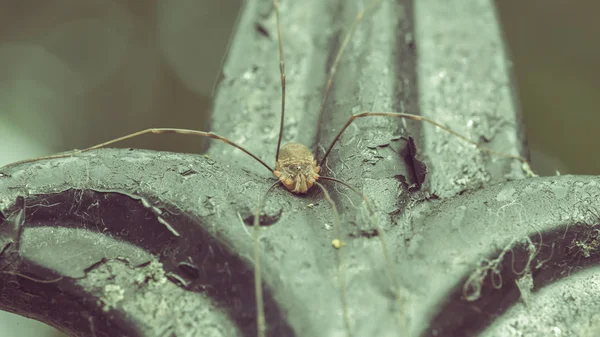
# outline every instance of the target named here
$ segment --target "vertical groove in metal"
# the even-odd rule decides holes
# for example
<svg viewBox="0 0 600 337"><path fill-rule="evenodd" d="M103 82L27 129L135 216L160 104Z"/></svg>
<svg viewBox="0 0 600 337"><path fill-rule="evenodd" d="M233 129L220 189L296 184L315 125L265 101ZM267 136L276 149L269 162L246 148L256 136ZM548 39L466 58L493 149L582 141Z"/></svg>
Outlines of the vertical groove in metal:
<svg viewBox="0 0 600 337"><path fill-rule="evenodd" d="M214 106L212 120L212 131L230 138L251 151L268 163L274 166L280 114L281 94L276 24L271 0L247 2L223 70L224 77L220 84ZM287 84L285 129L283 143L292 141L304 143L308 145L314 140L322 86L326 78L325 73L329 39L332 33L330 18L332 6L327 2L316 0L308 0L303 2L281 1L281 23ZM245 156L229 146L214 141L210 152L231 158L251 168L256 167ZM257 27L267 32L268 36L259 33Z"/></svg>
<svg viewBox="0 0 600 337"><path fill-rule="evenodd" d="M462 2L451 2L440 0L416 1L415 13L416 31L416 44L418 52L418 76L421 113L477 140L489 140L487 147L517 155L523 152L519 118L511 92L512 88L500 28L495 14L493 1L481 0ZM507 160L484 154L471 146L455 146L460 142L450 135L431 126L425 126L425 151L429 157L431 190L441 196L449 196L468 188L474 188L512 178L523 178L519 161Z"/></svg>
<svg viewBox="0 0 600 337"><path fill-rule="evenodd" d="M483 0L460 4L438 0L383 2L361 22L340 63L327 105L321 135L316 135L319 106L327 73L343 37L358 11L369 4L360 1L344 2L343 6L312 0L299 4L289 1L282 2L281 13L287 76L287 102L284 142L297 141L309 146L317 142L325 148L351 114L366 111L397 111L423 115L450 127L497 150L517 154L523 152L518 114L510 92L512 87L500 32L491 1ZM248 1L224 69L224 75L214 107L212 130L245 146L269 163L273 164L279 117L280 91L275 23L271 1ZM398 135L416 137L420 157L429 165L429 191L442 197L455 195L463 190L479 188L488 184L523 177L519 163L483 153L444 131L430 125L389 118L367 118L355 123L342 138L328 163L332 171L338 171L338 163L364 152L369 142L385 142ZM258 166L229 146L213 142L212 152L231 157L252 169ZM344 178L355 179L363 169L355 166L355 172ZM257 33L257 24L269 32L269 38Z"/></svg>

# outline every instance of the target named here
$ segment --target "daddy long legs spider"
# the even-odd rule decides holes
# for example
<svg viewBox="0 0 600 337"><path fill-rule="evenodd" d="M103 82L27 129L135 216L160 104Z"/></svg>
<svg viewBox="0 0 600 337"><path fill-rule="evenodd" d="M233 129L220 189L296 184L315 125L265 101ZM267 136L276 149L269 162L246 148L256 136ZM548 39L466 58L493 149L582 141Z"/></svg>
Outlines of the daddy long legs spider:
<svg viewBox="0 0 600 337"><path fill-rule="evenodd" d="M283 146L280 152L280 145L284 130L284 119L285 80L283 43L280 30L279 17L279 1L275 0L273 5L277 31L281 74L282 100L280 125L278 129L277 151L275 157L279 160L278 165L272 166L251 153L246 147L210 132L176 129L148 129L100 144L82 151L87 151L112 144L125 139L132 138L145 133L179 133L196 135L218 139L241 150L255 159L263 166L278 177L286 188L296 193L306 193L313 184L321 188L317 180L326 178L318 176L321 172L317 167L323 168L327 157L336 144L347 127L356 125L353 121L375 116L392 118L405 118L430 123L455 136L478 147L480 151L520 161L526 164L526 160L518 155L512 155L493 151L466 137L430 119L415 115L404 113L378 111L369 111L361 113L355 113L353 117L339 123L341 129L335 132L331 144L320 151L321 155L315 163L312 159L307 160L307 168L302 164L291 166L289 170L300 167L300 171L307 170L304 174L298 176L296 172L282 174L282 169L284 159L298 160L294 157L290 158L285 154L290 147ZM361 20L379 5L380 1L372 1L359 11L348 32L341 35L339 42L340 47L333 58L329 77L326 83L321 110L325 108L328 96L335 73L345 48L349 45L353 30L360 24ZM348 300L345 288L345 284L343 257L338 266L342 302L343 306L343 320L347 334L352 334L353 329L348 312L348 306L344 303ZM266 325L262 317L261 294L261 287L257 287L256 291L257 301L257 319L258 335L263 336L266 332ZM398 293L398 282L395 278L393 264L390 258L386 257L387 270L391 272L390 281L394 288L395 300L401 305ZM261 285L260 261L258 253L258 241L255 236L256 250L255 260L256 266L256 284ZM326 189L321 190L331 205L334 221L339 224L338 214L335 204ZM333 240L338 247L348 239L340 237L338 226L337 233ZM376 227L376 234L380 237L383 250L386 251L382 231ZM34 160L63 157L73 155L73 153L33 159ZM307 149L300 147L298 151L306 155ZM259 227L255 221L254 233L258 232ZM259 217L255 215L254 219L258 222ZM338 250L340 256L344 249ZM342 146L347 146L351 139ZM401 308L394 309L401 313ZM259 211L262 202L259 202ZM401 323L402 318L398 318Z"/></svg>

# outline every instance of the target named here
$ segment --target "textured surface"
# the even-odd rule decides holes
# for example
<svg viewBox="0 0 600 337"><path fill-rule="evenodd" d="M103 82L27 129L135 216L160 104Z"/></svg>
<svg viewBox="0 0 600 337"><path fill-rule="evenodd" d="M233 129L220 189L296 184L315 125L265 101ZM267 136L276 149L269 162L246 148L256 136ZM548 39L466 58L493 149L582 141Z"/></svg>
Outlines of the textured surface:
<svg viewBox="0 0 600 337"><path fill-rule="evenodd" d="M520 120L512 94L509 63L506 59L500 28L495 14L493 1L481 0L454 2L439 0L415 1L415 36L419 53L418 65L420 102L421 114L448 126L474 140L489 141L489 146L497 150L518 155L527 155L522 148L523 136L519 131L521 127ZM508 179L523 178L518 162L492 158L473 147L457 146L454 137L427 124L424 128L426 149L432 164L431 189L440 196L450 196L466 188L474 188ZM463 160L454 160L457 156Z"/></svg>
<svg viewBox="0 0 600 337"><path fill-rule="evenodd" d="M251 212L274 178L241 152L215 141L207 157L135 150L100 150L70 158L45 161L1 170L0 183L2 293L3 308L39 318L81 335L162 336L166 334L200 336L255 335L252 266ZM352 331L355 336L398 336L398 316L407 317L401 328L410 336L476 336L508 307L556 280L569 287L569 273L595 263L594 225L597 221L599 182L593 177L562 177L515 181L489 187L493 183L521 176L518 165L482 154L441 132L423 131L421 125L388 118L366 118L350 127L330 156L323 173L346 181L366 194L378 209L371 218L358 198L342 187L327 185L342 214L347 299ZM288 78L288 105L284 139L326 146L351 113L369 110L420 113L431 96L437 103L460 108L436 86L427 84L436 69L463 69L453 48L446 54L457 63L442 64L422 54L431 43L421 24L451 26L440 18L444 11L386 1L360 25L339 68L320 133L317 134L318 107L325 74L349 24L362 6L349 2L333 4L313 0L305 4L283 2L282 19ZM270 336L332 336L345 335L335 251L331 246L333 213L318 190L299 198L277 187L264 207L269 226L260 229L268 327ZM263 159L274 158L280 97L273 10L268 1L249 1L226 65L215 106L212 130L247 147ZM400 153L409 134L416 139L417 156L430 168L422 189L407 189L399 175L411 175ZM443 89L466 94L459 102L482 102L478 91L470 91L491 65L474 62L472 72L461 73ZM458 54L484 50L501 58L501 42L495 30L480 29L481 36L467 38L472 43ZM374 217L387 234L393 265L386 263L373 224ZM506 150L522 153L515 124L501 123L509 141ZM492 8L479 1L469 14L493 19ZM429 117L446 122L455 115L451 108L435 108ZM503 121L515 117L510 104L499 112ZM35 282L15 272L46 280L64 277L52 283ZM401 289L393 289L388 272L398 277ZM481 125L494 124L486 113L480 115ZM392 293L399 292L403 300L399 308ZM420 18L424 11L441 20ZM506 72L497 58L495 72ZM488 49L490 41L497 42L495 53ZM443 152L427 145L444 144ZM514 281L519 281L521 292L516 295ZM551 328L548 322L540 321L540 328ZM450 42L435 34L441 44ZM534 285L526 285L529 274Z"/></svg>
<svg viewBox="0 0 600 337"><path fill-rule="evenodd" d="M3 171L0 183L2 218L2 308L38 318L80 335L98 335L160 336L167 332L179 335L184 331L197 336L210 336L253 335L253 295L249 259L252 241L236 213L246 219L253 194L268 185L235 168L227 177L218 178L223 164L200 156L121 150L102 150L91 154ZM534 305L538 291L548 285L571 289L573 301L584 295L573 294L587 278L570 276L598 261L597 211L600 182L596 177L563 177L513 181L443 201L422 203L402 214L382 216L398 224L386 230L404 298L401 310L408 316L410 335L474 336L512 305ZM275 224L261 231L269 326L273 336L329 336L343 331L333 252L329 244L332 236L324 226L332 214L316 195L303 199L276 192L267 210L281 214ZM345 250L350 312L356 335L397 336L393 304L376 238L348 236ZM533 321L528 328L569 330L573 311L590 319L589 331L594 331L595 305L569 301L574 310L563 312L554 309L552 318L544 319L530 311L504 318ZM13 272L17 272L52 283L40 283ZM316 206L307 208L305 202L314 202ZM86 177L77 183L72 177Z"/></svg>

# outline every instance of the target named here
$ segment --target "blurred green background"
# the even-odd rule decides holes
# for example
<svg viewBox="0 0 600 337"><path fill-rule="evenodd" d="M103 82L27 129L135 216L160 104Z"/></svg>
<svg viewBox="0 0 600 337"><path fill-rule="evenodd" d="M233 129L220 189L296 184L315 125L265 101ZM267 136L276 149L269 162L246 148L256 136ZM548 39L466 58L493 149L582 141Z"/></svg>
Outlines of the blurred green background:
<svg viewBox="0 0 600 337"><path fill-rule="evenodd" d="M600 131L600 24L598 17L600 1L526 0L496 0L501 23L512 57L516 82L534 166L542 174L553 174L557 168L561 173L582 174L600 174L600 160L594 154L600 143L596 133Z"/></svg>
<svg viewBox="0 0 600 337"><path fill-rule="evenodd" d="M0 152L0 165L21 159L83 147L152 126L206 129L211 93L241 0L114 1L52 0L0 0L0 142L4 148ZM598 11L599 1L521 0L497 0L498 12L512 59L517 88L535 169L542 174L568 173L577 174L600 174L600 160L593 155L600 142L596 134L600 120L600 57ZM127 146L198 153L203 149L203 140L171 136L146 136L123 145ZM58 336L57 332L41 324L0 311L0 337L25 336Z"/></svg>

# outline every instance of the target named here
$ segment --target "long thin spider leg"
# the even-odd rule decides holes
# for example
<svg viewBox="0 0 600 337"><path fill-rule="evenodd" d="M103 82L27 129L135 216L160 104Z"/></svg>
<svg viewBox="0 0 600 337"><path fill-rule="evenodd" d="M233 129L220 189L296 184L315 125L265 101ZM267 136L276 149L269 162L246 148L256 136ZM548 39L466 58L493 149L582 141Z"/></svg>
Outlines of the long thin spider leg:
<svg viewBox="0 0 600 337"><path fill-rule="evenodd" d="M394 289L393 293L396 299L398 306L399 314L398 321L401 330L407 330L407 324L406 319L403 314L402 305L402 299L400 295L400 282L395 272L396 268L390 254L385 234L379 225L377 218L375 216L375 209L370 200L353 186L343 181L334 178L321 176L319 179L326 180L341 184L349 189L359 196L366 204L372 219L374 219L373 223L377 232L381 245L385 260L386 260L388 276L393 285Z"/></svg>
<svg viewBox="0 0 600 337"><path fill-rule="evenodd" d="M214 95L216 91L217 86L221 80L223 76L223 68L226 57L229 53L230 48L233 40L234 32L232 31L229 36L227 44L219 65L219 70L213 83L213 87L212 88L210 97L214 98ZM239 8L238 10L235 21L232 27L238 27L242 16L243 11Z"/></svg>
<svg viewBox="0 0 600 337"><path fill-rule="evenodd" d="M365 15L375 8L382 0L374 0L365 8L358 12L348 31L347 31L343 41L337 53L330 69L328 78L324 89L323 94L322 102L320 107L318 128L317 131L317 135L320 135L321 127L323 123L325 105L327 101L332 84L334 78L337 70L337 67L345 50L351 39L356 29L360 23L363 19Z"/></svg>
<svg viewBox="0 0 600 337"><path fill-rule="evenodd" d="M0 273L13 275L27 279L31 281L44 284L55 283L60 281L65 278L61 276L53 279L44 280L35 278L32 277L18 272L10 271L0 271Z"/></svg>
<svg viewBox="0 0 600 337"><path fill-rule="evenodd" d="M253 224L254 256L254 261L255 267L254 272L256 307L257 317L256 315L257 333L257 337L266 337L266 326L264 308L264 299L262 289L262 279L260 259L259 229L260 225L260 213L264 204L268 194L275 186L279 184L279 181L277 181L269 187L269 188L261 198L254 215Z"/></svg>
<svg viewBox="0 0 600 337"><path fill-rule="evenodd" d="M283 132L284 119L285 111L285 98L286 84L285 67L283 51L283 45L280 23L279 0L273 0L276 16L276 21L278 37L278 42L280 65L281 84L282 90L281 112L280 127L277 146L276 157L276 161L278 161Z"/></svg>
<svg viewBox="0 0 600 337"><path fill-rule="evenodd" d="M235 147L248 155L257 161L271 172L275 170L255 155L241 146L226 138L213 133L186 129L166 128L150 128L130 134L81 150L77 150L65 153L35 158L16 162L7 165L4 167L14 166L14 165L42 160L68 157L80 153L104 147L116 143L142 135L151 133L155 134L172 133L199 136L213 138Z"/></svg>
<svg viewBox="0 0 600 337"><path fill-rule="evenodd" d="M343 255L340 246L337 250L336 248L338 263L338 274L341 291L341 296L343 311L344 322L347 333L348 336L352 336L348 312L347 293L345 277L345 271L343 261ZM334 220L336 231L336 240L341 241L341 236L342 234L339 213L335 204L331 198L328 192L323 185L316 181L315 180L315 184L321 189L324 194L325 198L330 205L334 214Z"/></svg>
<svg viewBox="0 0 600 337"><path fill-rule="evenodd" d="M343 133L349 126L353 122L358 118L373 116L385 116L390 117L403 118L417 121L421 121L429 123L444 130L466 142L475 145L479 150L495 155L511 159L515 159L521 161L524 165L524 169L531 175L536 175L531 171L529 163L526 158L518 155L514 155L507 153L496 151L484 146L453 130L431 119L422 116L404 113L392 112L363 112L351 116L334 139L318 165L322 166L325 160L330 153L332 149Z"/></svg>

